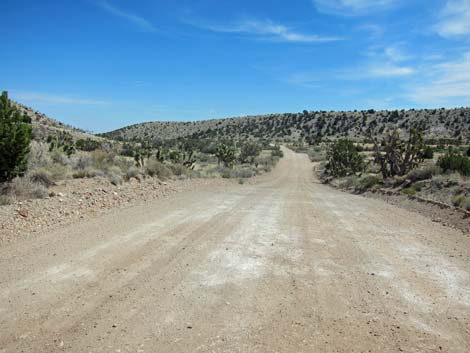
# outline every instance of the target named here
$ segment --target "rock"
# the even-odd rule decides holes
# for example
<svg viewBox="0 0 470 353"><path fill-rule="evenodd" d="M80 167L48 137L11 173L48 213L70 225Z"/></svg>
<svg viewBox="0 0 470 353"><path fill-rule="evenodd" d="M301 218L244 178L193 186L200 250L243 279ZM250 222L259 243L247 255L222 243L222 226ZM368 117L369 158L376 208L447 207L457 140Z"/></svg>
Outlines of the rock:
<svg viewBox="0 0 470 353"><path fill-rule="evenodd" d="M64 194L60 192L56 194L58 195L56 196L63 198L64 196Z"/></svg>
<svg viewBox="0 0 470 353"><path fill-rule="evenodd" d="M21 217L25 218L28 218L29 214L28 210L24 209L20 209L16 211L18 212L18 213Z"/></svg>

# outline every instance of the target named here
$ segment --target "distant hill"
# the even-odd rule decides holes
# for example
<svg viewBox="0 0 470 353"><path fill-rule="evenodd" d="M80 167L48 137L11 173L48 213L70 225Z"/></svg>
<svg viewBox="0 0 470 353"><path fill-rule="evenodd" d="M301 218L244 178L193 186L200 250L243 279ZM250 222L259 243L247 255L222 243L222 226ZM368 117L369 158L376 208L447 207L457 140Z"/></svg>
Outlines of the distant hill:
<svg viewBox="0 0 470 353"><path fill-rule="evenodd" d="M387 126L397 126L405 131L414 124L424 124L427 139L441 139L460 140L466 142L470 141L470 108L458 108L456 109L437 109L386 111L377 111L373 110L346 112L329 112L323 111L264 115L190 122L150 122L128 126L123 128L100 135L115 140L161 140L185 137L202 138L214 137L235 139L242 138L263 138L289 140L330 138L331 139L346 137L356 140L361 140L367 137L369 128L375 135L380 135Z"/></svg>
<svg viewBox="0 0 470 353"><path fill-rule="evenodd" d="M12 103L17 106L17 108L31 118L33 129L33 138L36 140L46 140L48 136L52 135L56 135L60 131L66 131L70 133L74 139L74 140L83 139L102 140L103 138L97 136L80 129L65 124L61 122L54 119L50 118L44 114L37 111L29 107L28 107L16 102Z"/></svg>

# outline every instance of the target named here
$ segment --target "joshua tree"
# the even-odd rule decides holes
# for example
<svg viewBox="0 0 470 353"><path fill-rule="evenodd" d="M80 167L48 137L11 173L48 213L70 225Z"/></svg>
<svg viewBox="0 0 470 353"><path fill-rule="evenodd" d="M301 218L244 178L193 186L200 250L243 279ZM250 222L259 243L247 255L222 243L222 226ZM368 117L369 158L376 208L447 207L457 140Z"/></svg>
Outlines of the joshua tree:
<svg viewBox="0 0 470 353"><path fill-rule="evenodd" d="M382 140L371 136L370 137L374 145L375 153L375 162L380 165L382 175L385 178L396 175L401 176L405 175L414 168L416 168L424 159L426 146L424 142L423 133L419 128L412 128L407 141L401 139L399 130L395 129L386 132Z"/></svg>

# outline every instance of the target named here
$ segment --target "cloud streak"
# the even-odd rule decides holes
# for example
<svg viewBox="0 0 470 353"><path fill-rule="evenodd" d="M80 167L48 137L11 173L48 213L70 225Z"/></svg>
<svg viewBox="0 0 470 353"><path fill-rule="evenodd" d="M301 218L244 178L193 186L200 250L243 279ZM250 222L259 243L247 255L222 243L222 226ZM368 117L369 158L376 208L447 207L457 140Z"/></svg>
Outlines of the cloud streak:
<svg viewBox="0 0 470 353"><path fill-rule="evenodd" d="M388 10L398 5L401 2L397 0L313 0L314 3L318 11L324 13L345 16L359 16L369 14L374 12Z"/></svg>
<svg viewBox="0 0 470 353"><path fill-rule="evenodd" d="M456 37L470 35L470 0L448 0L440 16L440 20L435 28L438 34L444 37Z"/></svg>
<svg viewBox="0 0 470 353"><path fill-rule="evenodd" d="M213 32L239 34L249 35L253 35L265 40L276 40L285 42L310 43L320 43L338 41L343 39L337 37L317 35L318 34L308 34L297 32L291 28L281 24L278 24L268 20L263 21L257 20L243 20L232 24L226 25L216 25L191 21L184 21L187 23L195 27Z"/></svg>
<svg viewBox="0 0 470 353"><path fill-rule="evenodd" d="M457 99L462 103L470 103L470 53L466 53L463 57L456 61L438 64L432 66L426 69L426 72L432 72L431 76L425 80L413 85L409 89L409 98L418 103L427 104L445 103L445 102L453 99Z"/></svg>
<svg viewBox="0 0 470 353"><path fill-rule="evenodd" d="M133 24L138 27L142 30L148 32L156 32L157 30L151 22L140 16L135 14L118 8L106 1L101 1L97 3L98 6L107 12L115 16L125 20Z"/></svg>
<svg viewBox="0 0 470 353"><path fill-rule="evenodd" d="M11 94L12 98L18 101L37 104L37 103L57 105L72 105L93 106L106 105L110 104L110 102L99 100L66 96L60 95L54 95L43 93L34 92L16 91L12 91Z"/></svg>

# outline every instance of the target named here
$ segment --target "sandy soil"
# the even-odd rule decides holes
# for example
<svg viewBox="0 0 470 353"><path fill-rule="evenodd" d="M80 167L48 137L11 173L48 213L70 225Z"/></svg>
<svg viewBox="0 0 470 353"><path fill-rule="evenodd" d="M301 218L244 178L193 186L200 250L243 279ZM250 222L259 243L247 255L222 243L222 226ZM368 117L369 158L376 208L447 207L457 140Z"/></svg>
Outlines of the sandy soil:
<svg viewBox="0 0 470 353"><path fill-rule="evenodd" d="M255 184L221 186L178 194L140 206L117 210L34 238L25 239L0 249L0 352L371 352L468 352L470 345L470 238L425 217L380 201L340 192L313 180L312 166L306 157L286 150L284 158L273 173Z"/></svg>

